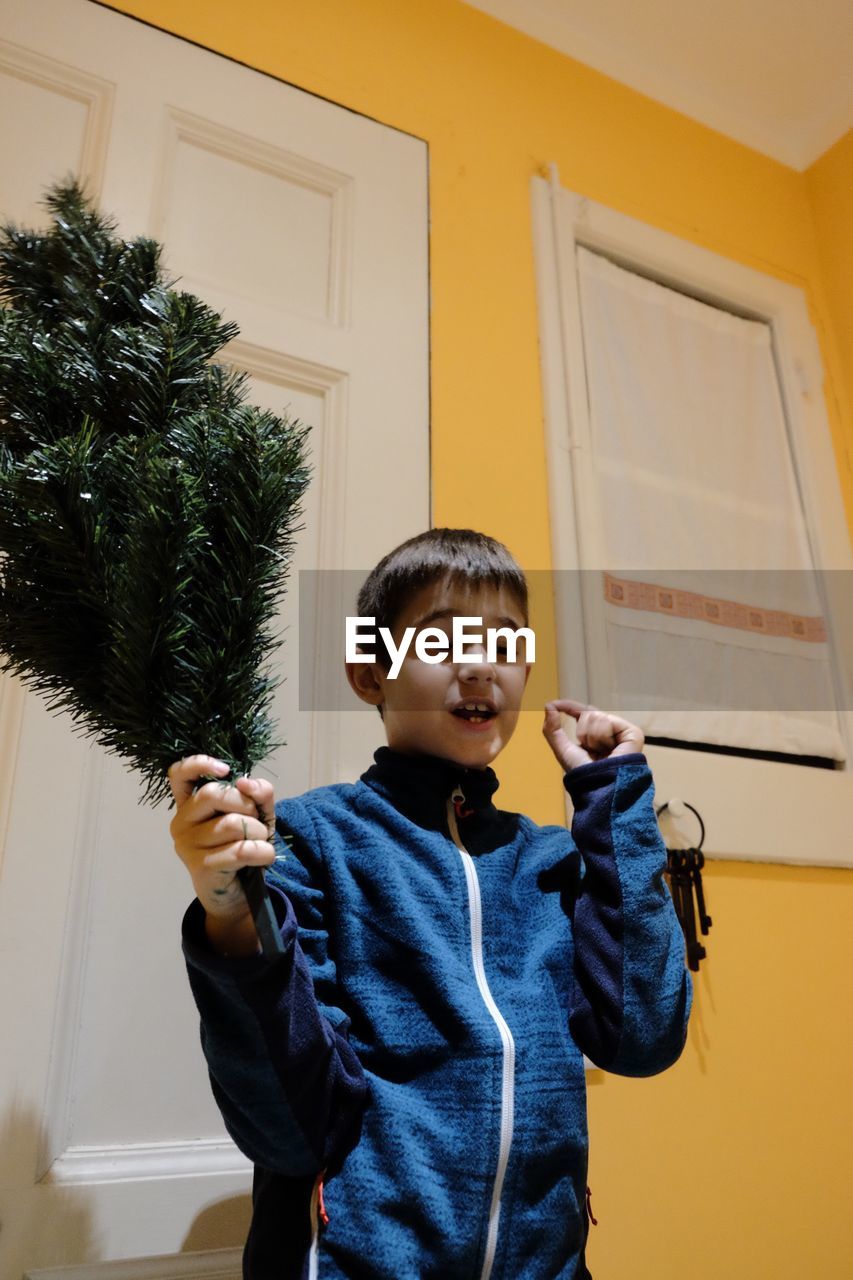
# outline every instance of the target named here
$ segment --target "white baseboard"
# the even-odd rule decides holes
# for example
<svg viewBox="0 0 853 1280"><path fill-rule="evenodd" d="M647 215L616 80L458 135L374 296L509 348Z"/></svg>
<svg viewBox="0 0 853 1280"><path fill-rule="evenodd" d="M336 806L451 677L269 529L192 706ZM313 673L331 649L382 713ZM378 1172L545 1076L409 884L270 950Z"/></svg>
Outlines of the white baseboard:
<svg viewBox="0 0 853 1280"><path fill-rule="evenodd" d="M46 1183L97 1183L234 1173L252 1174L252 1165L230 1140L202 1139L183 1142L69 1147L56 1159L42 1179Z"/></svg>
<svg viewBox="0 0 853 1280"><path fill-rule="evenodd" d="M75 1266L32 1270L24 1275L23 1280L242 1280L242 1251L238 1249L219 1250L144 1258L87 1263Z"/></svg>

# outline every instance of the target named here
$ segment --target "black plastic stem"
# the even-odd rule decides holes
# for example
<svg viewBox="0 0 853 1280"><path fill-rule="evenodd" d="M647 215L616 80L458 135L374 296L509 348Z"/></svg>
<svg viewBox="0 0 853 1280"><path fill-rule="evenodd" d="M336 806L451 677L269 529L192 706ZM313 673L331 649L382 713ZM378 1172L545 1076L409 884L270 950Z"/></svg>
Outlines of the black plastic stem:
<svg viewBox="0 0 853 1280"><path fill-rule="evenodd" d="M243 867L237 874L250 908L263 952L267 956L271 956L283 954L279 928L261 867Z"/></svg>
<svg viewBox="0 0 853 1280"><path fill-rule="evenodd" d="M240 869L236 874L250 908L263 953L270 957L283 954L284 950L281 940L279 927L268 891L262 867L247 866ZM197 778L193 785L195 791L208 782L216 781L222 784L230 785L234 777L233 773L225 779L206 775Z"/></svg>

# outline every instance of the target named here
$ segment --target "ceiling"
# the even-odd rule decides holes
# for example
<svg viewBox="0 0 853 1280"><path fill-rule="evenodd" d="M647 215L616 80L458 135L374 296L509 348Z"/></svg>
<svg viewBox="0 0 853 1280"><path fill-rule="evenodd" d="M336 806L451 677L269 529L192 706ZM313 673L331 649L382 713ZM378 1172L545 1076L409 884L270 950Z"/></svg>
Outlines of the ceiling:
<svg viewBox="0 0 853 1280"><path fill-rule="evenodd" d="M465 0L472 6L682 113L796 169L805 169L853 126L853 0L597 0Z"/></svg>

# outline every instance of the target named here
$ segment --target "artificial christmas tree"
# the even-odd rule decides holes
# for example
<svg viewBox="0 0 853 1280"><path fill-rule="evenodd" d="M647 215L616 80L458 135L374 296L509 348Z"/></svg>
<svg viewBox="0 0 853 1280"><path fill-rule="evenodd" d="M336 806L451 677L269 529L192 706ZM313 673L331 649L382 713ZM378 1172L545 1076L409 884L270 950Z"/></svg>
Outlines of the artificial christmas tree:
<svg viewBox="0 0 853 1280"><path fill-rule="evenodd" d="M175 291L163 276L160 245L148 238L124 241L73 180L53 187L45 200L53 225L43 234L7 225L0 229L0 633L1 670L13 673L46 698L49 708L69 712L75 728L141 772L145 799L155 803L169 794L166 772L174 760L200 752L216 755L231 766L230 778L248 772L277 745L268 709L277 683L267 664L279 640L270 628L284 593L308 477L306 425L247 405L245 377L211 359L239 331L193 295ZM276 944L263 894L263 874L257 867L240 872L267 950Z"/></svg>

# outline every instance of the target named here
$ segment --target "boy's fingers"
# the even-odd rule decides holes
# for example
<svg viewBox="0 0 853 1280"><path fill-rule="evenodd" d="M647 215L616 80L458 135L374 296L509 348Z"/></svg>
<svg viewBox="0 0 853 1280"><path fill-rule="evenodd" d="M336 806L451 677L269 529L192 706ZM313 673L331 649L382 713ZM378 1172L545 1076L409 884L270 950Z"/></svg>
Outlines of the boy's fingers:
<svg viewBox="0 0 853 1280"><path fill-rule="evenodd" d="M572 767L580 762L579 756L596 759L643 750L644 734L638 727L620 717L611 715L591 705L584 704L572 699L555 699L545 704L545 719L543 725L543 733L555 751ZM580 753L561 726L560 712L575 718L575 735Z"/></svg>
<svg viewBox="0 0 853 1280"><path fill-rule="evenodd" d="M188 820L194 824L203 822L221 814L234 814L257 818L258 812L255 801L235 785L215 782L204 783L193 795L192 814Z"/></svg>
<svg viewBox="0 0 853 1280"><path fill-rule="evenodd" d="M176 847L187 845L199 845L206 824L222 815L235 814L247 820L259 818L259 814L254 802L236 787L218 782L211 782L203 785L181 803L170 824L171 835ZM264 826L264 835L268 837L268 830ZM231 839L235 833L231 831Z"/></svg>
<svg viewBox="0 0 853 1280"><path fill-rule="evenodd" d="M270 840L270 832L264 823L256 816L237 814L232 812L206 821L203 825L193 824L185 830L193 847L204 850L214 850L234 841L245 840L258 840L266 842Z"/></svg>
<svg viewBox="0 0 853 1280"><path fill-rule="evenodd" d="M214 757L200 754L180 759L173 763L167 771L167 776L170 788L177 807L181 807L195 792L195 784L199 778L211 774L222 777L226 776L229 771L228 765Z"/></svg>
<svg viewBox="0 0 853 1280"><path fill-rule="evenodd" d="M559 714L552 702L545 705L545 719L543 725L543 732L548 736L561 729L561 722Z"/></svg>
<svg viewBox="0 0 853 1280"><path fill-rule="evenodd" d="M562 727L561 713L571 716L576 720L575 731L577 736L582 731L586 716L590 709L587 705L570 699L558 699L549 701L545 705L545 719L543 725L543 732L548 739L557 734L565 732Z"/></svg>
<svg viewBox="0 0 853 1280"><path fill-rule="evenodd" d="M546 705L546 709L553 708L555 713L562 712L571 716L577 720L585 711L590 709L587 705L572 699L558 699L550 701Z"/></svg>
<svg viewBox="0 0 853 1280"><path fill-rule="evenodd" d="M252 799L259 813L267 816L272 824L275 804L273 784L267 780L245 776L236 778L235 784L243 794Z"/></svg>
<svg viewBox="0 0 853 1280"><path fill-rule="evenodd" d="M587 752L580 746L575 744L562 726L560 707L568 701L576 709L583 708L584 704L575 703L571 700L556 700L545 704L545 719L543 725L543 733L562 767L567 771L589 760Z"/></svg>
<svg viewBox="0 0 853 1280"><path fill-rule="evenodd" d="M229 845L218 848L205 856L201 865L208 871L237 871L243 866L267 866L274 862L276 855L272 845L262 840L241 840Z"/></svg>
<svg viewBox="0 0 853 1280"><path fill-rule="evenodd" d="M586 732L598 735L607 733L610 725L610 717L596 708L588 707L580 718L578 724L583 727Z"/></svg>
<svg viewBox="0 0 853 1280"><path fill-rule="evenodd" d="M616 718L615 721L617 745L614 749L614 754L624 754L642 751L645 745L645 736L643 730L633 723Z"/></svg>

